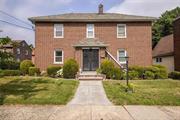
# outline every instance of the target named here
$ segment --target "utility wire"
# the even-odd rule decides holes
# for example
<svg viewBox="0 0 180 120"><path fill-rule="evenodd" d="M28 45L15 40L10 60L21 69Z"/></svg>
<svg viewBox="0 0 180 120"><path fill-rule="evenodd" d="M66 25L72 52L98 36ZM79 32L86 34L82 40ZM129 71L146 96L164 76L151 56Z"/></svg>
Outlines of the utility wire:
<svg viewBox="0 0 180 120"><path fill-rule="evenodd" d="M1 13L13 18L25 24L33 27L32 25L26 22L15 17L1 10L0 11Z"/></svg>
<svg viewBox="0 0 180 120"><path fill-rule="evenodd" d="M30 28L22 26L12 23L2 20L0 20L0 22L3 22L11 25L25 29L31 30L35 31L31 28Z"/></svg>

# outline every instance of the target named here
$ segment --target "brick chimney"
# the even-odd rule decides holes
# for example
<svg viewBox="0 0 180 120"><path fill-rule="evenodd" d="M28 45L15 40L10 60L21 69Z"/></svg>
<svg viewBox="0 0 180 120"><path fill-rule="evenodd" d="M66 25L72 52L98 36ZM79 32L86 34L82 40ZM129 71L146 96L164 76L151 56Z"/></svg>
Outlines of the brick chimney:
<svg viewBox="0 0 180 120"><path fill-rule="evenodd" d="M103 14L103 4L99 4L98 9L99 9L98 14Z"/></svg>

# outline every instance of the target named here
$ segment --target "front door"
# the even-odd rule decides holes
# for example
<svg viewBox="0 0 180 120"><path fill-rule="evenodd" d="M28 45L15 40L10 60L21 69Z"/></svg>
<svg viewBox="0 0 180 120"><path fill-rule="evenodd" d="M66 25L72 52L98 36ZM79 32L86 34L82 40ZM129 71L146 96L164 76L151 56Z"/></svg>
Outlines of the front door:
<svg viewBox="0 0 180 120"><path fill-rule="evenodd" d="M99 50L97 49L83 49L83 70L86 71L95 71L99 66Z"/></svg>

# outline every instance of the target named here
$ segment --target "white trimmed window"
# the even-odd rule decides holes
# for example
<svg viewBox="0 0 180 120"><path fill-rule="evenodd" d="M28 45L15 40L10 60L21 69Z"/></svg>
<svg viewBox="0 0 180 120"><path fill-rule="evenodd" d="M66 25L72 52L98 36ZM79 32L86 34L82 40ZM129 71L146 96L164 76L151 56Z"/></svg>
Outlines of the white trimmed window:
<svg viewBox="0 0 180 120"><path fill-rule="evenodd" d="M54 53L54 63L57 64L63 64L63 51L61 50L55 50Z"/></svg>
<svg viewBox="0 0 180 120"><path fill-rule="evenodd" d="M54 24L54 38L63 38L64 36L64 29L63 24Z"/></svg>
<svg viewBox="0 0 180 120"><path fill-rule="evenodd" d="M17 48L17 54L20 54L20 50L21 49Z"/></svg>
<svg viewBox="0 0 180 120"><path fill-rule="evenodd" d="M158 63L162 62L162 58L161 57L157 57L156 60L157 64Z"/></svg>
<svg viewBox="0 0 180 120"><path fill-rule="evenodd" d="M119 49L117 52L117 60L122 64L126 64L126 58L124 58L128 55L127 54L126 50L122 49Z"/></svg>
<svg viewBox="0 0 180 120"><path fill-rule="evenodd" d="M94 38L94 24L87 24L87 28L86 35L87 38Z"/></svg>
<svg viewBox="0 0 180 120"><path fill-rule="evenodd" d="M117 38L126 38L127 37L126 30L126 24L117 24Z"/></svg>

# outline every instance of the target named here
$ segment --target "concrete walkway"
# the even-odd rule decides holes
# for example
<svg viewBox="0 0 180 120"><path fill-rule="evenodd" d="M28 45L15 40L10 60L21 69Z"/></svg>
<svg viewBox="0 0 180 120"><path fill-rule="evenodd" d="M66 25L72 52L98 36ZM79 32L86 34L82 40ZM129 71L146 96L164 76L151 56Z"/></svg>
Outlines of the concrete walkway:
<svg viewBox="0 0 180 120"><path fill-rule="evenodd" d="M75 95L74 98L70 101L68 105L112 105L112 103L107 99L102 83L102 81L80 81L80 83L77 90Z"/></svg>
<svg viewBox="0 0 180 120"><path fill-rule="evenodd" d="M30 105L22 106L13 105L11 106L0 106L0 120L180 120L180 107L173 107L169 106L164 107L154 106L92 106L94 105L86 106L77 105L67 106L56 106L52 105L34 106L28 106Z"/></svg>

